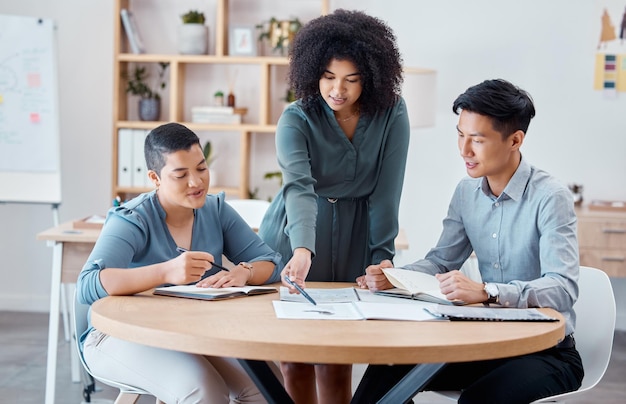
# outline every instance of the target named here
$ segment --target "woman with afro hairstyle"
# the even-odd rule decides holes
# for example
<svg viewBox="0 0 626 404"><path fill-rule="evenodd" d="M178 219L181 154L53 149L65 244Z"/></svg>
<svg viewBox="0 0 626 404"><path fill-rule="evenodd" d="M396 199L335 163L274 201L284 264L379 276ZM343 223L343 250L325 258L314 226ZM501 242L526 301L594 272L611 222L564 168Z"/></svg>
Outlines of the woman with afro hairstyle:
<svg viewBox="0 0 626 404"><path fill-rule="evenodd" d="M297 33L289 51L290 61L288 82L298 99L286 108L279 120L276 133L277 159L283 175L283 185L271 204L260 227L259 235L271 248L281 253L286 264L280 278L292 294L298 292L283 279L288 277L300 286L305 288L305 280L355 282L367 266L393 259L395 254L394 241L398 232L398 211L404 176L410 130L405 103L400 94L402 79L402 62L394 33L383 21L360 12L339 9L332 13L312 20ZM286 389L296 403L304 403L327 402L348 403L351 396L351 365L281 363Z"/></svg>

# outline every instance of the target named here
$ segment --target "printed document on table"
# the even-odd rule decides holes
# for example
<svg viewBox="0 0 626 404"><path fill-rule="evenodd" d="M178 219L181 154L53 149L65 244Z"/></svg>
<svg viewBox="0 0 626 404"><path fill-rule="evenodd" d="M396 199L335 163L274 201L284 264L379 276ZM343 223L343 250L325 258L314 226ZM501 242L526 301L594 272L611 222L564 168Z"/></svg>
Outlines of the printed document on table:
<svg viewBox="0 0 626 404"><path fill-rule="evenodd" d="M354 287L349 287L347 288L328 289L324 288L306 288L305 290L316 303L328 303L351 302L359 300L359 296ZM305 297L300 294L290 294L288 288L281 286L280 289L280 300L284 301L308 303Z"/></svg>
<svg viewBox="0 0 626 404"><path fill-rule="evenodd" d="M435 306L435 304L422 302L417 304L413 302L405 304L391 303L355 301L344 303L330 303L313 305L309 303L304 303L285 301L273 301L274 308L277 318L284 319L305 319L328 320L387 320L410 321L441 321L442 319L433 315L424 308L430 305Z"/></svg>

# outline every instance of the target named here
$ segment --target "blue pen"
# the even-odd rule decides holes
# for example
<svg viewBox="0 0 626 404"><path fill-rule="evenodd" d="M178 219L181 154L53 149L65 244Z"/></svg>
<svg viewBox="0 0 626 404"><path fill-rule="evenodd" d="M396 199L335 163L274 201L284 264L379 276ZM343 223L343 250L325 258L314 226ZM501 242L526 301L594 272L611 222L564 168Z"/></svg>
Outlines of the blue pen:
<svg viewBox="0 0 626 404"><path fill-rule="evenodd" d="M314 305L318 305L317 304L314 299L297 284L293 281L291 280L289 276L286 276L285 279L287 283L295 287L308 301Z"/></svg>
<svg viewBox="0 0 626 404"><path fill-rule="evenodd" d="M211 262L211 264L212 266L224 271L229 272L229 269L226 268L213 262ZM188 250L182 247L177 247L176 250L180 253L188 252Z"/></svg>

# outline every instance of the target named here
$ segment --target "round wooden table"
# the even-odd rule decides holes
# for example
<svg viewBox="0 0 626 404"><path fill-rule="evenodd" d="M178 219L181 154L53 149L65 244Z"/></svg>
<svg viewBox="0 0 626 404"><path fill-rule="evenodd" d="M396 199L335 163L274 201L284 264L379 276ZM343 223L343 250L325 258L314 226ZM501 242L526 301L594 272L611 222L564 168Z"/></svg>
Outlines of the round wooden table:
<svg viewBox="0 0 626 404"><path fill-rule="evenodd" d="M447 362L459 362L508 357L539 351L556 345L564 336L565 322L559 313L551 309L540 310L561 320L557 322L531 322L429 321L423 322L370 320L365 321L311 320L289 320L276 318L271 301L280 298L277 293L220 301L208 301L158 296L147 292L136 296L107 297L93 303L91 317L93 325L104 333L123 339L151 346L206 355L241 358L244 363L256 363L267 360L300 362L349 364L354 363L383 364L436 364L430 370L435 373ZM336 287L347 287L355 284L307 282L307 288ZM257 385L259 380L251 374Z"/></svg>

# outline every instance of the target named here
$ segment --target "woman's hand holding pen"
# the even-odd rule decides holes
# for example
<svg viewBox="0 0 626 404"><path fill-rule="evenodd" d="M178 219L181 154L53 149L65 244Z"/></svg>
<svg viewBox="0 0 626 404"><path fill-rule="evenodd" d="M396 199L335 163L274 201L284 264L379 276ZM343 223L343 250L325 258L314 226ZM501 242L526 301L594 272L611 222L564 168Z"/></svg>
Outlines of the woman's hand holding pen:
<svg viewBox="0 0 626 404"><path fill-rule="evenodd" d="M371 265L366 268L366 274L357 278L356 282L360 288L367 289L374 291L388 289L393 287L383 272L381 268L393 268L393 263L389 260L383 260L380 264L376 265Z"/></svg>
<svg viewBox="0 0 626 404"><path fill-rule="evenodd" d="M209 253L200 251L190 251L188 252L184 252L175 258L169 261L164 275L166 283L177 284L175 285L186 284L199 281L206 271L206 270L211 268L211 264L214 259L213 255Z"/></svg>
<svg viewBox="0 0 626 404"><path fill-rule="evenodd" d="M308 274L311 264L311 252L305 248L296 248L292 257L285 266L281 274L282 283L289 289L289 293L299 293L296 288L285 281L285 277L289 277L293 281L297 283L300 287L305 288L305 280Z"/></svg>

